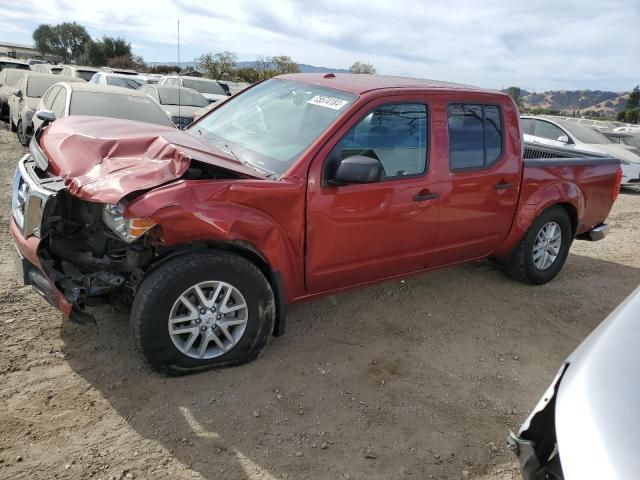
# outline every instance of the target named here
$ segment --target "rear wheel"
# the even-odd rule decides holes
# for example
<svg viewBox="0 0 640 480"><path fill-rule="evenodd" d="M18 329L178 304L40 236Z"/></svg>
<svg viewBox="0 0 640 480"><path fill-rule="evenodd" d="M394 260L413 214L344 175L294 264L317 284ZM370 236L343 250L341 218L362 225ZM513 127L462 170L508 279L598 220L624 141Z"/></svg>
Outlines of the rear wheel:
<svg viewBox="0 0 640 480"><path fill-rule="evenodd" d="M273 331L275 320L275 305L273 293L266 278L256 266L242 257L223 251L207 251L174 258L151 273L143 282L134 300L132 311L132 324L135 342L153 368L167 374L180 374L208 368L241 364L255 359L264 348Z"/></svg>
<svg viewBox="0 0 640 480"><path fill-rule="evenodd" d="M566 260L572 240L573 232L571 221L565 209L560 206L554 206L543 212L527 231L516 248L509 257L499 260L504 272L515 279L530 284L544 284L553 279L561 270Z"/></svg>

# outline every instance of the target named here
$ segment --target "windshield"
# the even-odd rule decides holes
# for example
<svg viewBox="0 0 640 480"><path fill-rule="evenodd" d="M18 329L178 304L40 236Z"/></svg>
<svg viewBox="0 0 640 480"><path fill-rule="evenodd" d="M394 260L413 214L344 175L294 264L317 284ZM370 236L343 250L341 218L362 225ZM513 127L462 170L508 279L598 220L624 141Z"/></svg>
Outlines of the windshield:
<svg viewBox="0 0 640 480"><path fill-rule="evenodd" d="M85 81L89 81L91 78L96 72L97 71L85 70L76 70L76 76L85 80Z"/></svg>
<svg viewBox="0 0 640 480"><path fill-rule="evenodd" d="M227 101L188 130L191 134L200 135L227 148L234 155L258 168L281 175L297 160L304 150L328 128L358 98L354 94L310 84L280 79L270 79Z"/></svg>
<svg viewBox="0 0 640 480"><path fill-rule="evenodd" d="M122 94L104 93L88 91L77 91L72 94L70 105L70 115L85 115L106 117L131 120L155 124L165 126L174 126L170 120L153 100L145 96Z"/></svg>
<svg viewBox="0 0 640 480"><path fill-rule="evenodd" d="M201 93L213 94L226 95L225 91L217 82L213 81L202 80L198 80L183 78L183 86L186 88L191 88Z"/></svg>
<svg viewBox="0 0 640 480"><path fill-rule="evenodd" d="M45 91L52 85L61 81L59 78L43 77L29 77L27 83L27 89L26 96L33 98L41 98Z"/></svg>
<svg viewBox="0 0 640 480"><path fill-rule="evenodd" d="M176 88L163 88L158 88L160 103L164 105L177 105L201 107L209 105L209 101L198 93Z"/></svg>
<svg viewBox="0 0 640 480"><path fill-rule="evenodd" d="M589 144L610 144L611 142L604 134L582 125L568 122L557 122L564 128L577 138L581 142Z"/></svg>
<svg viewBox="0 0 640 480"><path fill-rule="evenodd" d="M142 84L142 83L132 78L127 78L112 76L106 76L106 83L109 85L127 88L132 89L138 89Z"/></svg>

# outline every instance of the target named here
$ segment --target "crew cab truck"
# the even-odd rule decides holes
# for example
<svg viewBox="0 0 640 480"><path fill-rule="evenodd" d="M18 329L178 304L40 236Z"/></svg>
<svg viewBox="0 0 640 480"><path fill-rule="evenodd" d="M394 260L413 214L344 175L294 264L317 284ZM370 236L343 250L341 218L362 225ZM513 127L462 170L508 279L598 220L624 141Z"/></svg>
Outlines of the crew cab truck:
<svg viewBox="0 0 640 480"><path fill-rule="evenodd" d="M551 281L563 266L574 238L598 240L607 233L606 219L619 190L620 170L617 160L604 158L551 158L525 161L517 107L506 94L461 85L376 75L300 74L282 76L257 84L222 103L184 131L123 120L76 116L57 120L39 131L19 164L14 181L11 230L17 248L20 277L74 321L91 321L85 307L100 298L131 303L132 338L153 368L171 374L250 361L260 353L270 336L284 333L287 304L376 282L478 259L493 258L515 279L534 285Z"/></svg>

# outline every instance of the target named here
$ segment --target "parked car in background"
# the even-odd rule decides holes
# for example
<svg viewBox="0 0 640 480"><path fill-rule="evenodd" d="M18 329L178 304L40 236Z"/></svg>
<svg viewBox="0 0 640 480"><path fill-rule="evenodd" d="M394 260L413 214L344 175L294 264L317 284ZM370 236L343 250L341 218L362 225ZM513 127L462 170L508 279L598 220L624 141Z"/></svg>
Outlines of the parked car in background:
<svg viewBox="0 0 640 480"><path fill-rule="evenodd" d="M124 75L135 76L140 74L134 70L128 69L124 69L108 67L102 67L101 66L100 71L104 72L117 74L122 75Z"/></svg>
<svg viewBox="0 0 640 480"><path fill-rule="evenodd" d="M164 76L158 83L159 86L191 88L199 92L211 103L226 99L230 94L228 88L219 82L218 81L199 77L172 75L174 76Z"/></svg>
<svg viewBox="0 0 640 480"><path fill-rule="evenodd" d="M12 68L16 69L29 70L30 68L29 64L26 62L8 57L0 57L0 72L5 68Z"/></svg>
<svg viewBox="0 0 640 480"><path fill-rule="evenodd" d="M58 75L61 74L63 67L62 65L56 65L45 63L37 64L31 66L31 71L41 73L46 73Z"/></svg>
<svg viewBox="0 0 640 480"><path fill-rule="evenodd" d="M138 77L142 78L145 82L146 84L150 84L150 85L158 83L162 77L162 75L158 74L148 74L144 73L146 74L140 74Z"/></svg>
<svg viewBox="0 0 640 480"><path fill-rule="evenodd" d="M30 139L33 132L33 126L32 119L41 97L53 84L63 81L70 82L82 82L82 79L71 77L64 77L52 74L31 72L25 72L16 83L14 92L9 98L10 117L9 120L11 130L17 132L18 138L22 145L28 145Z"/></svg>
<svg viewBox="0 0 640 480"><path fill-rule="evenodd" d="M144 80L131 75L114 73L98 72L91 77L89 82L98 85L106 85L136 90L145 84Z"/></svg>
<svg viewBox="0 0 640 480"><path fill-rule="evenodd" d="M552 383L517 434L510 433L509 444L518 458L525 480L576 480L593 479L622 480L638 478L640 467L640 456L636 440L640 429L640 411L637 406L640 395L640 361L637 356L640 349L640 288L638 288L592 332L564 362Z"/></svg>
<svg viewBox="0 0 640 480"><path fill-rule="evenodd" d="M29 66L39 64L48 63L44 60L38 59L33 59L33 58L31 59L27 59L26 62Z"/></svg>
<svg viewBox="0 0 640 480"><path fill-rule="evenodd" d="M15 90L15 86L19 79L27 70L6 67L0 71L0 120L9 120L9 107L8 100Z"/></svg>
<svg viewBox="0 0 640 480"><path fill-rule="evenodd" d="M44 117L50 120L63 118L72 115L81 115L124 119L164 126L174 126L171 119L157 103L138 90L122 89L124 88L102 85L95 85L81 82L75 83L62 82L54 85L45 93L38 104L36 115L33 120L34 131L42 125ZM41 112L46 112L48 115L37 115Z"/></svg>
<svg viewBox="0 0 640 480"><path fill-rule="evenodd" d="M640 156L629 146L613 143L601 132L580 124L560 119L556 117L552 118L540 116L530 116L524 115L520 118L525 141L533 142L558 148L572 149L606 155L611 155L621 160L622 168L622 186L640 186Z"/></svg>
<svg viewBox="0 0 640 480"><path fill-rule="evenodd" d="M536 160L524 154L517 107L507 94L454 84L378 75L298 74L272 78L224 102L184 131L127 121L72 116L51 123L31 146L31 153L17 162L10 227L19 257L16 263L20 278L75 321L89 321L83 306L99 297L132 299L132 338L156 370L176 374L255 360L273 334L284 334L286 304L397 277L488 257L496 258L510 277L529 284L549 283L562 269L574 239L601 240L607 233L606 219L619 191L620 169L617 159L600 157Z"/></svg>
<svg viewBox="0 0 640 480"><path fill-rule="evenodd" d="M194 90L186 88L155 86L157 85L145 85L138 90L149 96L159 103L165 111L171 118L174 124L180 128L184 128L192 122L193 118L193 113L197 110L209 104L208 100L198 92Z"/></svg>
<svg viewBox="0 0 640 480"><path fill-rule="evenodd" d="M633 152L640 156L640 130L637 134L631 131L623 132L610 132L602 132L612 143L616 143L624 145L631 147Z"/></svg>
<svg viewBox="0 0 640 480"><path fill-rule="evenodd" d="M70 65L66 65L62 67L61 75L80 78L86 81L90 81L93 75L98 72L97 68L86 66Z"/></svg>
<svg viewBox="0 0 640 480"><path fill-rule="evenodd" d="M192 117L192 121L194 121L201 117L205 115L226 100L222 100L222 101L211 103L208 105L193 112Z"/></svg>
<svg viewBox="0 0 640 480"><path fill-rule="evenodd" d="M218 80L219 84L226 86L229 94L234 95L245 89L251 85L250 83L246 82L237 82L222 80Z"/></svg>

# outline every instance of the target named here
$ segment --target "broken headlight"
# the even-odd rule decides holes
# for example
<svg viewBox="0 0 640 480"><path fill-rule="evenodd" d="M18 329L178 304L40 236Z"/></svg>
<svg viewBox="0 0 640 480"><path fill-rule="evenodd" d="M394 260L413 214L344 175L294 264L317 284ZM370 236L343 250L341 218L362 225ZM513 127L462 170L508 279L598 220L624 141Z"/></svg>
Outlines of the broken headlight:
<svg viewBox="0 0 640 480"><path fill-rule="evenodd" d="M107 204L104 207L102 217L104 223L116 234L124 241L130 243L134 241L156 225L151 219L129 218L124 218L124 205L120 204L115 205Z"/></svg>

